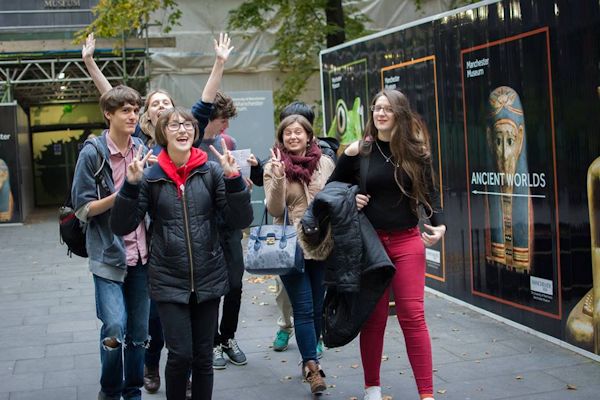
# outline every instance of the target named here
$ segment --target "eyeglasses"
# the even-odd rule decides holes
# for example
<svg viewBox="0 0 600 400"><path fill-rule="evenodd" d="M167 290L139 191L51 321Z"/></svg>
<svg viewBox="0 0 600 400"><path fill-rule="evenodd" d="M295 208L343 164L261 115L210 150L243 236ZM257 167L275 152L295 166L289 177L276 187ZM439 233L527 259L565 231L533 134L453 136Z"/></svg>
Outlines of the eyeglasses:
<svg viewBox="0 0 600 400"><path fill-rule="evenodd" d="M388 115L389 115L393 114L394 110L392 109L394 108L377 105L371 105L370 108L371 111L375 113L384 111L383 112Z"/></svg>
<svg viewBox="0 0 600 400"><path fill-rule="evenodd" d="M187 131L193 131L194 129L194 124L190 121L185 121L183 122L169 122L167 125L167 129L172 132L176 132L179 131L181 125Z"/></svg>

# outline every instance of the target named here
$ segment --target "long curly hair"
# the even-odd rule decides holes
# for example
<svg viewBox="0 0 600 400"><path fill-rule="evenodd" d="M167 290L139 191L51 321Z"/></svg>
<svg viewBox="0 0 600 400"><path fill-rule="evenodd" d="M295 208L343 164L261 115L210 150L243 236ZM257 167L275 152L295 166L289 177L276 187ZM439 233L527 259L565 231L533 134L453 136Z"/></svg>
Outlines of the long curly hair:
<svg viewBox="0 0 600 400"><path fill-rule="evenodd" d="M425 208L427 217L431 216L433 212L428 188L434 181L429 133L423 120L418 114L412 111L408 99L401 91L385 89L377 93L371 103L372 107L380 97L385 96L391 105L395 119L395 125L391 133L390 148L395 163L395 180L402 193L410 199L412 211L417 215L419 203ZM360 149L361 155L368 155L372 150L372 142L377 139L378 131L374 123L373 113L370 113ZM404 182L404 176L408 176L409 182ZM405 190L406 186L410 186L410 191Z"/></svg>

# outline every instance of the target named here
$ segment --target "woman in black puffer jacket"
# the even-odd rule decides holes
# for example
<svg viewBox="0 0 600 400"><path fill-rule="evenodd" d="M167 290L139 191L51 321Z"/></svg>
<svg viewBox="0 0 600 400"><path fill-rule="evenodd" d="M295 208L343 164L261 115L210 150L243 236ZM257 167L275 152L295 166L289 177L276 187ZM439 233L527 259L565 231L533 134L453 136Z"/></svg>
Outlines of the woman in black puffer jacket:
<svg viewBox="0 0 600 400"><path fill-rule="evenodd" d="M207 160L207 153L191 146L199 134L197 122L189 112L179 108L164 111L158 121L155 134L157 143L165 149L158 155L158 163L144 171L143 166L148 157L138 154L127 170L127 178L115 201L111 214L111 225L115 234L122 235L134 230L147 212L152 220L149 278L151 297L157 304L169 352L166 370L167 400L184 400L190 367L192 371L192 398L205 400L212 397L213 376L212 361L213 337L217 321L219 298L228 291L227 268L219 241L216 219L221 217L229 229L243 229L251 223L253 217L249 192L239 172L235 160L226 149L222 155L212 148L222 165Z"/></svg>

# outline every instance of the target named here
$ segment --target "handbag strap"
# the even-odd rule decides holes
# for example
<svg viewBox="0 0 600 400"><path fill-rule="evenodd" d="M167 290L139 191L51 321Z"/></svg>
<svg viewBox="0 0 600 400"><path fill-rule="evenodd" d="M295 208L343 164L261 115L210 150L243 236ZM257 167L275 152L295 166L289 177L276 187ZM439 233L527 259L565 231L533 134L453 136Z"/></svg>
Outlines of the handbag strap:
<svg viewBox="0 0 600 400"><path fill-rule="evenodd" d="M282 230L282 236L281 241L284 245L287 240L287 232L286 228L288 224L288 209L286 204L284 211L284 220L282 225L283 229ZM257 232L257 236L260 236L260 233L263 225L266 225L267 218L268 212L267 206L265 205L263 216L261 219L261 223L258 228Z"/></svg>

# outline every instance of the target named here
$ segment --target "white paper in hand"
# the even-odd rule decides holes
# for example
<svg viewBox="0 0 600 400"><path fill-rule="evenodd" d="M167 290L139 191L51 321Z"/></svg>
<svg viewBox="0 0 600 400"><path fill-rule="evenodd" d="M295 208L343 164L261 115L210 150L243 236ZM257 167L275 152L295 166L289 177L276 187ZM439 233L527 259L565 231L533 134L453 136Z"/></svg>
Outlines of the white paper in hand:
<svg viewBox="0 0 600 400"><path fill-rule="evenodd" d="M248 178L250 177L250 170L251 166L247 161L251 154L251 149L242 149L238 150L234 150L230 151L231 155L235 158L237 163L240 168L240 172L243 177Z"/></svg>

